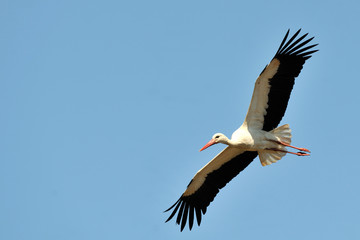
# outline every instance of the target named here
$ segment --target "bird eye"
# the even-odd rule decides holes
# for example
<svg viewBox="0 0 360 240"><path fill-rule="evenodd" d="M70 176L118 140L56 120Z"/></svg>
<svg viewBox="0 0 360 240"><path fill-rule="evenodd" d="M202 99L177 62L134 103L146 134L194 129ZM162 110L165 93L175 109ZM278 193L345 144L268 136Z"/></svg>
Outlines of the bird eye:
<svg viewBox="0 0 360 240"><path fill-rule="evenodd" d="M217 136L215 136L216 139L220 137L218 134Z"/></svg>

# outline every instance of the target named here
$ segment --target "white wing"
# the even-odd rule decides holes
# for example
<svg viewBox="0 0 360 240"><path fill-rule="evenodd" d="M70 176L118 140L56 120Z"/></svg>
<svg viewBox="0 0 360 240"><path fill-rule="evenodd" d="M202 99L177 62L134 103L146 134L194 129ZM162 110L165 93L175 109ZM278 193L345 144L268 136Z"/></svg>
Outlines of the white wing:
<svg viewBox="0 0 360 240"><path fill-rule="evenodd" d="M274 58L270 63L264 70L256 80L251 102L248 111L243 125L244 125L250 128L262 129L264 122L264 117L267 113L268 103L268 96L271 88L270 83L270 79L272 79L277 72L280 65L280 61L278 59Z"/></svg>

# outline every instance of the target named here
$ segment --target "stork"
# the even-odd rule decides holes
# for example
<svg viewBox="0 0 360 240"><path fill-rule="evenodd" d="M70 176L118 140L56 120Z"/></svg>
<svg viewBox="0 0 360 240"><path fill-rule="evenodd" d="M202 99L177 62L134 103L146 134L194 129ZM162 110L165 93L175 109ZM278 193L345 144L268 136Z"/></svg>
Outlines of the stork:
<svg viewBox="0 0 360 240"><path fill-rule="evenodd" d="M308 149L296 147L291 145L291 130L288 124L277 127L285 113L295 79L299 74L305 62L317 51L312 49L318 44L311 45L307 45L314 37L306 39L307 33L299 37L300 29L287 41L290 29L288 30L279 47L274 57L261 73L256 81L250 105L247 114L243 123L232 135L231 140L221 133L216 133L212 138L200 151L204 150L212 145L220 143L228 145L227 147L196 173L181 196L166 212L173 209L172 213L166 221L167 222L177 214L176 223L182 226L179 229L183 230L188 219L190 231L192 228L195 215L198 224L200 226L202 216L206 213L207 208L219 191L223 187L242 171L258 156L263 167L276 162L288 153L300 156L308 156L310 152ZM296 152L288 151L286 147L296 149Z"/></svg>

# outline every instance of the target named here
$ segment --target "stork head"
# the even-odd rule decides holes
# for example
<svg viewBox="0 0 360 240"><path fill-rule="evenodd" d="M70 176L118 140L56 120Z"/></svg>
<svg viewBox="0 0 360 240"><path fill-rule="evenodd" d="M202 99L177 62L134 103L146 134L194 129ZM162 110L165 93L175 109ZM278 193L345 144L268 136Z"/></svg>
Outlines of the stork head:
<svg viewBox="0 0 360 240"><path fill-rule="evenodd" d="M228 139L224 134L220 133L215 133L217 134L214 134L211 140L202 148L199 150L201 151L213 145L218 143L222 143L227 144L229 140Z"/></svg>

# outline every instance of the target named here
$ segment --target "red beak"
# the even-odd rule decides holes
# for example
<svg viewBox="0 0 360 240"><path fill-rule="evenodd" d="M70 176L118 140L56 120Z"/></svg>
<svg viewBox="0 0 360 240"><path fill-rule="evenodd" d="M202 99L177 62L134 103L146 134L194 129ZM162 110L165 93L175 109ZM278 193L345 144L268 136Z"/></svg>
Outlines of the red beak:
<svg viewBox="0 0 360 240"><path fill-rule="evenodd" d="M215 141L214 139L211 139L204 147L199 150L202 151L207 148L217 143Z"/></svg>

